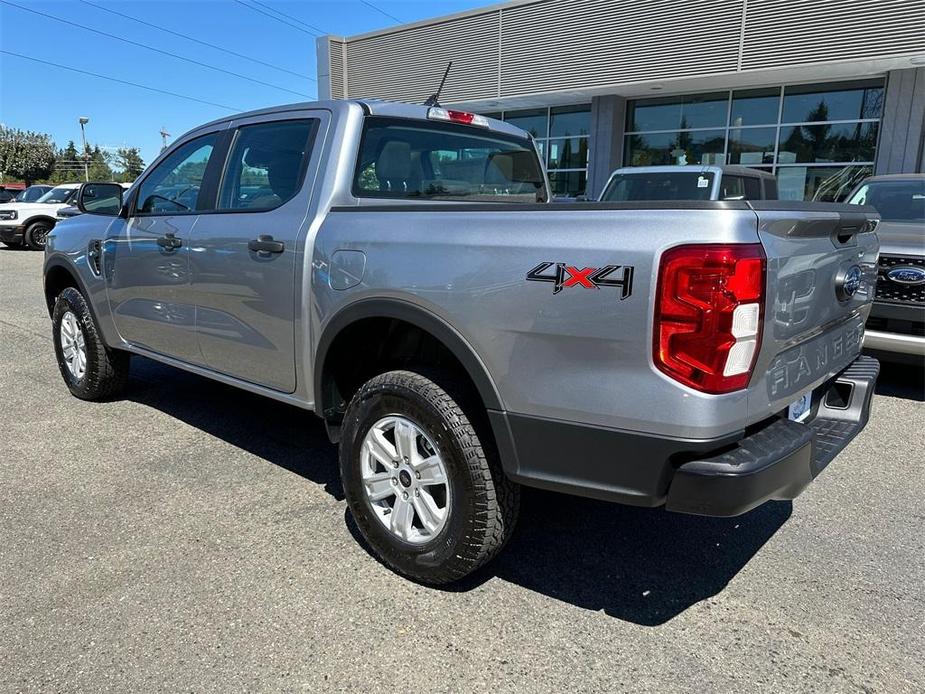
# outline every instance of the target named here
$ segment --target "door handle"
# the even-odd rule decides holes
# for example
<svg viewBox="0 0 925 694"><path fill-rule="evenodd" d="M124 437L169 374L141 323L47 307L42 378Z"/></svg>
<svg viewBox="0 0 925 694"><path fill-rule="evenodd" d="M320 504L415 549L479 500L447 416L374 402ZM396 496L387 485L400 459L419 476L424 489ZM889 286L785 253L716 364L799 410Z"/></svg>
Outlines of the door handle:
<svg viewBox="0 0 925 694"><path fill-rule="evenodd" d="M180 248L182 245L182 239L177 238L174 233L168 231L165 235L157 238L156 243L163 248L170 250L174 250Z"/></svg>
<svg viewBox="0 0 925 694"><path fill-rule="evenodd" d="M261 234L255 239L248 241L248 250L261 253L282 253L285 248L284 243L273 239L272 235Z"/></svg>

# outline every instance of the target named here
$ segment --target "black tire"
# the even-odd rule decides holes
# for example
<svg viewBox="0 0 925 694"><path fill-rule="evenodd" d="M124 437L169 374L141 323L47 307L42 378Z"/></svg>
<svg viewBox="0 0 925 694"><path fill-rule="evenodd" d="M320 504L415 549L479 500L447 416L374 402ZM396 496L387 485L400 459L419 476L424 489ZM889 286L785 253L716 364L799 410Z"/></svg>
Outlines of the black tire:
<svg viewBox="0 0 925 694"><path fill-rule="evenodd" d="M427 374L410 371L391 371L371 379L353 397L346 411L340 446L340 466L345 495L351 512L360 531L380 560L398 573L422 583L437 585L459 580L484 565L501 550L512 533L519 509L519 486L506 478L500 466L489 433L479 434L459 403L468 393L438 374ZM411 420L432 440L444 461L452 501L443 529L425 544L410 544L389 531L373 512L362 484L360 454L364 438L372 426L383 417L397 414Z"/></svg>
<svg viewBox="0 0 925 694"><path fill-rule="evenodd" d="M60 371L68 388L73 395L81 399L94 401L112 398L124 388L128 378L130 355L123 351L109 349L102 340L85 298L77 289L68 286L57 297L52 314L53 342ZM78 378L67 366L61 339L62 321L68 312L72 313L82 334L85 347L86 365L84 373Z"/></svg>
<svg viewBox="0 0 925 694"><path fill-rule="evenodd" d="M24 238L24 244L29 248L33 250L44 250L48 233L50 232L54 225L48 221L40 220L29 225L25 231Z"/></svg>

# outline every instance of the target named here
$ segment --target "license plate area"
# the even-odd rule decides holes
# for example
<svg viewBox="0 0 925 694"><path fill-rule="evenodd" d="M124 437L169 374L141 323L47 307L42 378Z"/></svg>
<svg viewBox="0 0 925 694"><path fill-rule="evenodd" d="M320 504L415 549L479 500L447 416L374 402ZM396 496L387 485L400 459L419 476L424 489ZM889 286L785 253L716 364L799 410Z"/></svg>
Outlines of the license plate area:
<svg viewBox="0 0 925 694"><path fill-rule="evenodd" d="M788 419L797 422L804 422L809 416L812 409L812 393L808 392L792 403L788 407Z"/></svg>

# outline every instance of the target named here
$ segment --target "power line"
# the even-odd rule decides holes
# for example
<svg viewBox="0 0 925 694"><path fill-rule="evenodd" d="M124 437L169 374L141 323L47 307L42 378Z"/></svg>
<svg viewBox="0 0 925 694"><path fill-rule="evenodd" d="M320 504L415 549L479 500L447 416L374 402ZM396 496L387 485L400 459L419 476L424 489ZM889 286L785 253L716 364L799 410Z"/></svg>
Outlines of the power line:
<svg viewBox="0 0 925 694"><path fill-rule="evenodd" d="M250 0L253 4L261 6L281 16L291 20L303 26L315 31L320 32L320 34L325 34L329 33L318 27L303 21L295 17L280 10L276 9L265 3L258 0Z"/></svg>
<svg viewBox="0 0 925 694"><path fill-rule="evenodd" d="M235 111L239 112L245 110L240 108L217 103L182 94L145 85L121 79L55 63L34 57L0 49L0 53L74 72L131 86L196 102L225 109L231 111Z"/></svg>
<svg viewBox="0 0 925 694"><path fill-rule="evenodd" d="M243 75L160 49L80 24L10 2L6 0L0 0L0 3L28 12L51 19L55 21L73 26L110 38L184 61L193 64L256 83L300 96L311 98L311 95L289 89L265 82Z"/></svg>
<svg viewBox="0 0 925 694"><path fill-rule="evenodd" d="M274 65L248 55L241 54L231 50L164 27L117 11L97 4L88 0L80 0L80 2L98 9L105 12L122 17L143 25L157 29L161 31L234 56L240 58L254 62L264 66L302 78L306 78L313 81L318 81L311 76Z"/></svg>
<svg viewBox="0 0 925 694"><path fill-rule="evenodd" d="M255 6L246 3L241 0L233 0L238 4L243 6L255 12L257 12L274 20L297 30L303 33L313 36L318 36L315 32L310 31L295 24L280 18Z"/></svg>
<svg viewBox="0 0 925 694"><path fill-rule="evenodd" d="M391 19L400 24L404 23L402 20L387 12L378 7L372 3L365 0L359 0L364 4L385 16Z"/></svg>

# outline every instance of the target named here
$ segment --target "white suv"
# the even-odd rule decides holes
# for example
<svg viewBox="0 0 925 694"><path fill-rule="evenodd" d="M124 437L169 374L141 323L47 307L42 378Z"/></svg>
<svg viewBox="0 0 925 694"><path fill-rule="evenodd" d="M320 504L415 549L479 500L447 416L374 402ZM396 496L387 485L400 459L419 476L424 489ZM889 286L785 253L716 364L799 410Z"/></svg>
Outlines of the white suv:
<svg viewBox="0 0 925 694"><path fill-rule="evenodd" d="M0 242L12 247L25 245L34 250L43 250L46 237L55 224L57 211L75 202L80 183L74 183L55 186L33 203L10 203L0 204Z"/></svg>

